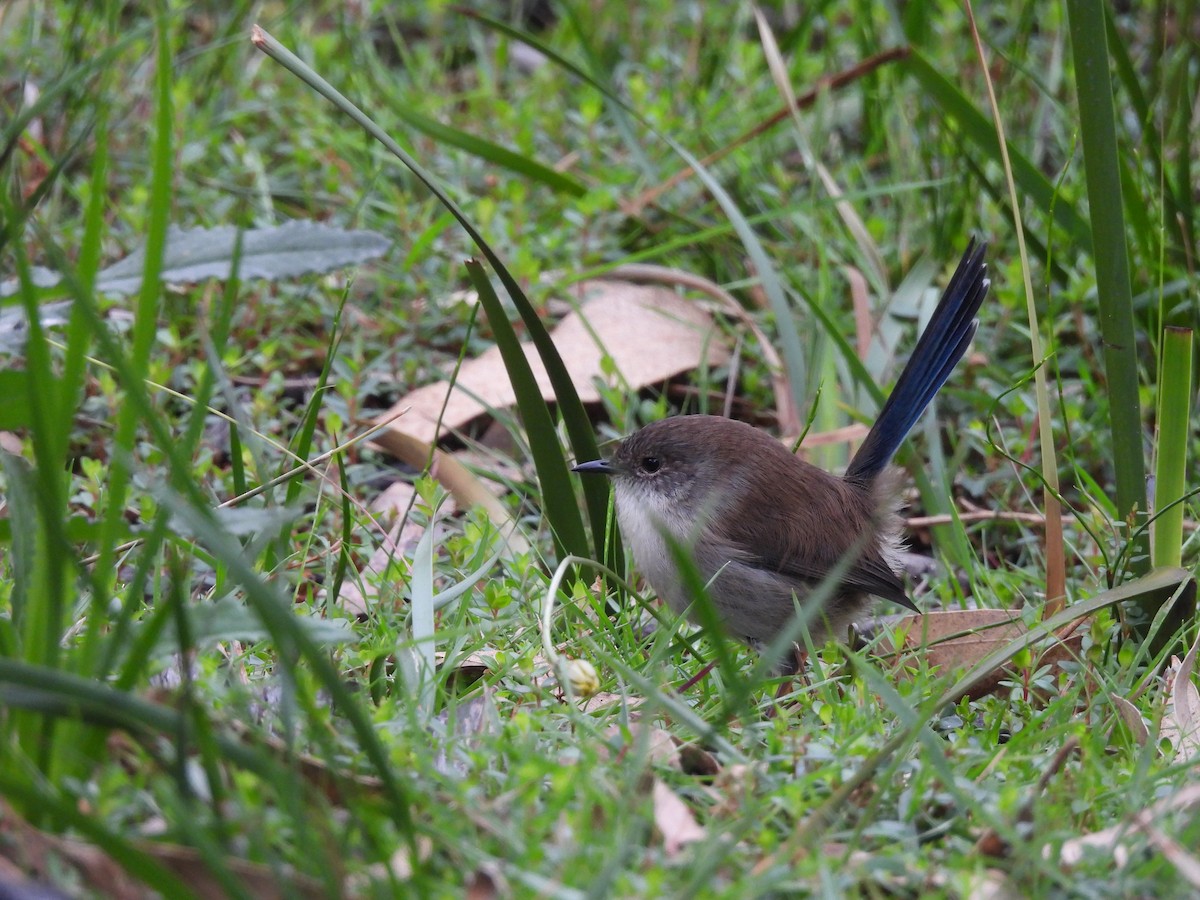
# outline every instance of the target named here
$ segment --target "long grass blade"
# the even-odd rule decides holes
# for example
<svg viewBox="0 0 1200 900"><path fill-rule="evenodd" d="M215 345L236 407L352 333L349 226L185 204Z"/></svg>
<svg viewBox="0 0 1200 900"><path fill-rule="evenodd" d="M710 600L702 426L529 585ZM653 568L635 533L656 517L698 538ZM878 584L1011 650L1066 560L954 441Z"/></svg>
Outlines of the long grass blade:
<svg viewBox="0 0 1200 900"><path fill-rule="evenodd" d="M599 453L591 423L568 373L543 323L516 280L459 206L427 171L364 113L281 44L256 25L252 39L256 46L327 99L379 141L422 181L465 230L496 273L517 309L546 369L576 458L595 459ZM569 552L586 555L586 537L576 508L568 515L564 506L558 506L565 518L550 521L557 540ZM583 487L598 554L603 555L603 538L608 493L605 485L585 481ZM562 482L552 476L552 484L540 484L543 497L574 496L575 488L566 474L566 461L556 439L557 466L543 459L537 474L560 468L564 474ZM526 428L543 430L548 420L552 431L553 415L538 395L542 411L525 420ZM497 333L512 326L492 316L503 311L501 307L489 311L489 320ZM523 418L528 410L522 409Z"/></svg>
<svg viewBox="0 0 1200 900"><path fill-rule="evenodd" d="M1110 444L1115 471L1118 514L1132 527L1144 520L1147 511L1142 409L1139 394L1137 340L1127 248L1114 104L1105 26L1105 4L1100 0L1068 0L1067 8L1080 110L1080 125L1092 236L1092 256L1096 266L1098 303L1109 401ZM1143 538L1133 549L1129 559L1133 571L1143 575L1149 568L1149 545Z"/></svg>
<svg viewBox="0 0 1200 900"><path fill-rule="evenodd" d="M1164 330L1162 345L1162 360L1158 375L1157 439L1155 443L1155 487L1153 535L1153 561L1155 566L1179 566L1182 559L1184 508L1183 500L1186 491L1187 452L1190 435L1190 413L1192 398L1192 371L1193 331L1187 328L1169 327Z"/></svg>

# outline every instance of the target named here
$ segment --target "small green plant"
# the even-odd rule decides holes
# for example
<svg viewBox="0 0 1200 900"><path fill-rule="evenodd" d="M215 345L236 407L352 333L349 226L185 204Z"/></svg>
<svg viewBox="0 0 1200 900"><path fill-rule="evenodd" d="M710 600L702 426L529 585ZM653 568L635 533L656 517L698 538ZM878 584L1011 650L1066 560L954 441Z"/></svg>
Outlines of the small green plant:
<svg viewBox="0 0 1200 900"><path fill-rule="evenodd" d="M977 46L959 7L909 3L894 14L862 0L774 10L652 2L630 6L555 4L552 21L528 22L424 3L314 4L280 17L248 1L212 9L47 2L0 11L0 45L13 62L0 95L0 323L21 322L0 350L0 788L9 861L72 894L108 894L107 864L165 896L363 895L748 896L826 894L1171 896L1195 891L1184 850L1200 842L1190 791L1196 744L1183 723L1195 663L1188 456L1195 453L1189 323L1195 49L1141 9L1094 2L989 8ZM717 409L732 391L740 415L817 434L869 418L939 269L971 232L988 238L993 288L973 351L914 450L913 550L945 562L914 579L921 605L1006 607L1020 632L953 672L933 665L918 624L881 622L860 647L811 647L801 680L772 679L766 657L664 614L625 568L604 485L571 478L568 462L598 455L596 438L684 409ZM563 286L636 264L690 274L740 306L724 313L734 361L642 395L606 393L607 423L579 403L548 336ZM398 461L369 439L396 398L498 344L520 400L483 442L468 432ZM294 270L255 270L256 240L299 220L323 240L365 241L351 273L305 253ZM219 270L180 276L172 227L219 237ZM1047 549L1045 440L1060 454L1061 555ZM256 16L297 55L306 83L269 61L247 39ZM453 472L481 472L505 494L452 515ZM1149 409L1155 410L1155 502L1140 499ZM547 406L518 345L532 340L558 396ZM400 508L371 507L386 482L414 487ZM1065 607L1045 606L1051 567L1061 565ZM111 293L112 266L126 266L128 294Z"/></svg>

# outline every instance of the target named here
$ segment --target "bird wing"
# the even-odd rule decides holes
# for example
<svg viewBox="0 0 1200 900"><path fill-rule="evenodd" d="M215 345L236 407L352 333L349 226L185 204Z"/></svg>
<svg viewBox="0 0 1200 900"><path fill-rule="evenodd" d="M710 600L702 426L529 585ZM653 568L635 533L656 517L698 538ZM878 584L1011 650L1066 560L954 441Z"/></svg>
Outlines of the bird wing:
<svg viewBox="0 0 1200 900"><path fill-rule="evenodd" d="M744 495L733 504L740 508L734 513L742 522L755 521L757 526L731 546L740 562L782 575L797 582L797 587L810 588L824 580L846 554L854 553L856 541L872 520L870 500L844 481L822 472L811 476L826 482L827 491L814 491L810 495L830 498L830 503L824 507L802 502L769 503ZM888 565L876 539L862 549L841 580L844 591L873 595L894 602L911 610L918 611L905 592L902 582ZM798 535L811 536L800 540Z"/></svg>
<svg viewBox="0 0 1200 900"><path fill-rule="evenodd" d="M907 595L899 578L890 568L876 549L862 555L853 562L841 582L843 586L851 591L870 594L894 602L915 612L920 611ZM771 567L790 578L799 580L809 584L818 583L826 577L838 560L827 566L814 566L810 560L797 559L773 560L766 556L760 556L761 564L766 567Z"/></svg>

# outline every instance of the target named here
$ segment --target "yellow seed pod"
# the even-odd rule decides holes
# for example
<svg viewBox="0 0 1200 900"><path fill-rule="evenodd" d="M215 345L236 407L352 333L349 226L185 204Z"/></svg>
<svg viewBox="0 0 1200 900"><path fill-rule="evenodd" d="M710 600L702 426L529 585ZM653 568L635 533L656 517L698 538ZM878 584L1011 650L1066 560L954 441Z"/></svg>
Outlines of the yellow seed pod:
<svg viewBox="0 0 1200 900"><path fill-rule="evenodd" d="M589 661L582 659L569 658L564 660L565 672L573 693L584 698L592 696L599 690L600 684L596 669Z"/></svg>

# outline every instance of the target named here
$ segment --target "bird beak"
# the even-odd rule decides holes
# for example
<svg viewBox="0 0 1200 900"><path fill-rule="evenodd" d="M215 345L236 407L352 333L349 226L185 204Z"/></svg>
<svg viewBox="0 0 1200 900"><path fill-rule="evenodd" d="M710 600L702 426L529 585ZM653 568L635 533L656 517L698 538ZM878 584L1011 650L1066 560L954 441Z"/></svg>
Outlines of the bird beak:
<svg viewBox="0 0 1200 900"><path fill-rule="evenodd" d="M601 459L577 464L571 470L579 473L590 474L615 475L619 473L620 469L609 461Z"/></svg>

